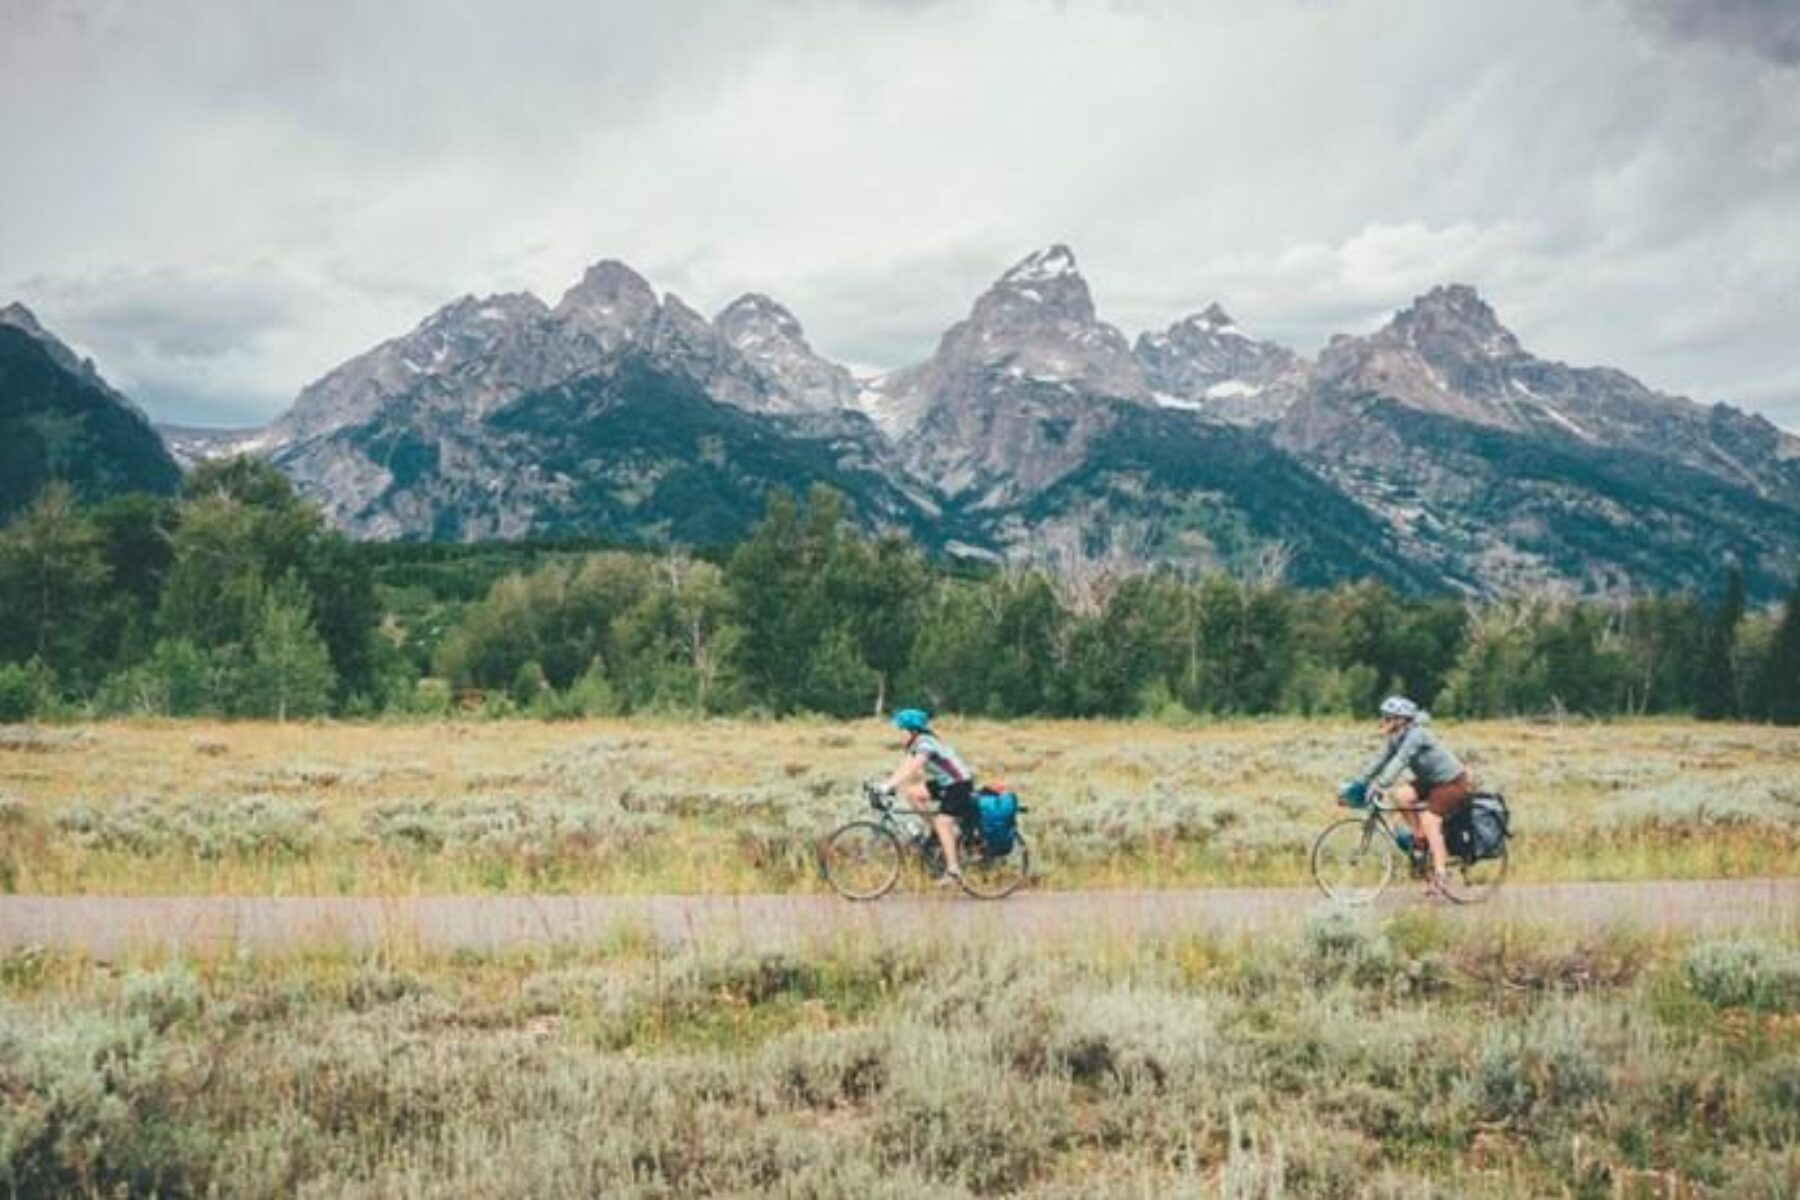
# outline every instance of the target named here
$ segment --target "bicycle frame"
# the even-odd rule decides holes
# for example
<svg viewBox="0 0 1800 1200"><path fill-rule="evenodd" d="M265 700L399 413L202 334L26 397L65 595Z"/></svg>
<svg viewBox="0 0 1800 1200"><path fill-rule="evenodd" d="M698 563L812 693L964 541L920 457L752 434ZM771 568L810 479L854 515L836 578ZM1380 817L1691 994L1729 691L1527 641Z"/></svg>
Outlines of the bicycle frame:
<svg viewBox="0 0 1800 1200"><path fill-rule="evenodd" d="M1423 842L1416 836L1410 844L1402 843L1396 831L1401 822L1390 819L1411 812L1415 813L1425 811L1423 806L1400 806L1388 802L1385 793L1376 793L1364 808L1365 836L1372 836L1375 829L1379 830L1402 855L1410 856Z"/></svg>
<svg viewBox="0 0 1800 1200"><path fill-rule="evenodd" d="M820 841L820 867L831 886L849 900L874 900L891 890L909 859L940 880L946 875L948 857L936 831L938 817L951 816L958 824L956 854L963 871L956 879L962 891L981 900L997 900L1012 894L1031 880L1029 847L1024 833L1016 831L1013 844L1002 854L989 853L974 815L948 812L939 804L918 810L868 780L862 787L868 814L844 823ZM834 870L835 847L843 838L848 853L842 862L873 866L874 876L851 875L840 881ZM869 844L869 837L881 842L880 848Z"/></svg>
<svg viewBox="0 0 1800 1200"><path fill-rule="evenodd" d="M878 823L893 832L899 840L902 850L918 854L916 839L922 836L935 836L935 817L944 813L935 806L922 811L899 801L897 797L865 784L864 795L868 803L879 815Z"/></svg>
<svg viewBox="0 0 1800 1200"><path fill-rule="evenodd" d="M1383 793L1372 793L1365 802L1325 827L1315 839L1310 858L1314 881L1333 899L1365 904L1378 896L1392 878L1395 852L1415 879L1432 871L1432 860L1422 836L1416 834L1403 842L1398 818L1423 810L1423 806L1393 804ZM1446 854L1446 874L1433 882L1432 894L1440 894L1460 904L1476 903L1490 895L1505 877L1507 857L1502 846L1499 853L1482 857L1465 857L1454 853ZM1342 864L1354 871L1371 856L1379 856L1378 878L1366 875L1361 883L1343 878L1332 864ZM1389 845L1383 848L1371 839L1385 838Z"/></svg>

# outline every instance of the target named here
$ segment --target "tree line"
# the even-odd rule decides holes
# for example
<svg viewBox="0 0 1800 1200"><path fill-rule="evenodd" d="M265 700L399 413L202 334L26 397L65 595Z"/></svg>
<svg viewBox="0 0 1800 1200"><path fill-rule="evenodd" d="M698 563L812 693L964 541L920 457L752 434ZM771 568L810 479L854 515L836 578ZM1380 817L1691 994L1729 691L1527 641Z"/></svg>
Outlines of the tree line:
<svg viewBox="0 0 1800 1200"><path fill-rule="evenodd" d="M1681 714L1800 723L1800 588L1779 611L1749 612L1740 575L1726 569L1717 596L1643 595L1579 599L1551 594L1495 600L1401 595L1371 581L1309 591L1267 581L1066 557L1054 567L975 568L933 562L907 540L856 533L833 492L771 493L765 515L744 543L709 555L545 544L436 548L350 544L270 466L239 458L198 467L174 499L130 495L86 508L55 484L0 533L0 720L92 715L292 717L446 713L459 708L554 717L631 713L868 715L902 702L975 715L1087 717L1367 713L1388 692L1406 692L1437 712L1473 717L1559 712L1599 715Z"/></svg>

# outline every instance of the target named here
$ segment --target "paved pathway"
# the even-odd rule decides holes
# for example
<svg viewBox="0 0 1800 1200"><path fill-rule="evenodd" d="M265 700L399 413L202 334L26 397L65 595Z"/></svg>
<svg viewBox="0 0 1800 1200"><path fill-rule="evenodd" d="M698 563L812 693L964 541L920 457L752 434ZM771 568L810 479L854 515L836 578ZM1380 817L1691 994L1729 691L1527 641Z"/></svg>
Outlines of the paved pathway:
<svg viewBox="0 0 1800 1200"><path fill-rule="evenodd" d="M205 951L338 945L412 944L427 948L489 950L590 942L628 934L651 936L669 945L739 946L760 950L875 941L897 943L933 936L1044 941L1145 938L1195 933L1243 933L1291 926L1320 907L1318 894L1306 889L1198 889L1194 890L1037 892L990 904L946 895L899 894L869 905L819 895L699 896L512 896L235 898L0 897L0 952L28 946L75 949L103 957L128 949L158 947ZM1444 919L1477 927L1508 920L1588 929L1627 926L1650 932L1755 929L1800 933L1800 879L1676 882L1513 885L1481 908L1441 909ZM1395 888L1379 905L1385 913L1419 905L1408 889Z"/></svg>

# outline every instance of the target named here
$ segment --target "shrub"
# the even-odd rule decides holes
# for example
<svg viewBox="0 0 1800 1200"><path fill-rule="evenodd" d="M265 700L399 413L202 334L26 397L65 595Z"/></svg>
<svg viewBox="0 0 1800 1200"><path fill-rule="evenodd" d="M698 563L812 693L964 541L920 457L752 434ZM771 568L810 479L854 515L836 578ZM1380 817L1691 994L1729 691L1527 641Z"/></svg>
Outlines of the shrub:
<svg viewBox="0 0 1800 1200"><path fill-rule="evenodd" d="M1496 1029L1486 1040L1467 1084L1475 1109L1483 1119L1523 1126L1554 1113L1572 1111L1606 1094L1608 1081L1596 1054L1577 1024L1565 1018L1540 1021L1525 1029Z"/></svg>
<svg viewBox="0 0 1800 1200"><path fill-rule="evenodd" d="M453 691L448 681L440 678L427 677L418 680L412 691L408 709L413 714L422 716L445 717L451 713L454 701Z"/></svg>
<svg viewBox="0 0 1800 1200"><path fill-rule="evenodd" d="M1214 1051L1215 1025L1209 1008L1202 1000L1153 989L1117 987L1098 992L1083 988L1067 994L1057 1018L1046 1028L1043 1052L1045 1064L1078 1083L1113 1091L1185 1089L1200 1081Z"/></svg>
<svg viewBox="0 0 1800 1200"><path fill-rule="evenodd" d="M199 983L192 971L183 963L174 962L155 972L135 971L127 977L123 990L124 1007L128 1015L145 1021L154 1032L161 1034L180 1022L196 1017L201 1011L203 999Z"/></svg>
<svg viewBox="0 0 1800 1200"><path fill-rule="evenodd" d="M1752 1075L1752 1083L1756 1097L1773 1113L1784 1119L1790 1131L1800 1124L1800 1054L1788 1053L1760 1064Z"/></svg>
<svg viewBox="0 0 1800 1200"><path fill-rule="evenodd" d="M1702 942L1691 949L1684 962L1686 980L1694 992L1713 1005L1721 1007L1745 1007L1778 1011L1800 1010L1800 950L1753 939Z"/></svg>
<svg viewBox="0 0 1800 1200"><path fill-rule="evenodd" d="M0 663L0 724L19 723L45 715L53 701L54 681L49 671L35 659L28 663Z"/></svg>
<svg viewBox="0 0 1800 1200"><path fill-rule="evenodd" d="M512 863L533 868L632 851L664 830L668 819L658 814L627 811L615 804L599 805L531 803L520 800L497 799L445 804L427 800L388 804L367 814L364 824L366 835L386 849L414 852L448 852L477 862Z"/></svg>
<svg viewBox="0 0 1800 1200"><path fill-rule="evenodd" d="M1592 991L1627 986L1637 978L1651 957L1651 945L1642 938L1620 930L1609 935L1584 939L1572 945L1543 945L1506 937L1479 941L1456 951L1452 961L1465 976L1492 987L1513 991Z"/></svg>
<svg viewBox="0 0 1800 1200"><path fill-rule="evenodd" d="M565 691L558 692L547 686L538 692L532 708L533 714L544 719L561 720L589 718L614 714L619 711L618 699L600 661L596 659L586 672L571 683Z"/></svg>
<svg viewBox="0 0 1800 1200"><path fill-rule="evenodd" d="M85 1012L59 1021L44 1029L31 1031L0 1022L0 1178L0 1188L18 1196L204 1194L208 1188L214 1152L210 1134L178 1117L181 1091L166 1047L143 1020L108 1020Z"/></svg>
<svg viewBox="0 0 1800 1200"><path fill-rule="evenodd" d="M1000 1067L992 1042L979 1031L913 1027L901 1034L891 1080L875 1115L873 1135L880 1152L892 1165L910 1165L929 1177L963 1185L981 1194L1008 1194L1024 1190L1067 1143L1073 1131L1072 1098L1067 1084L1051 1076L1026 1081Z"/></svg>
<svg viewBox="0 0 1800 1200"><path fill-rule="evenodd" d="M345 1002L352 1011L360 1012L379 1006L428 995L430 990L423 980L409 973L392 971L377 966L365 965L352 974L346 985Z"/></svg>
<svg viewBox="0 0 1800 1200"><path fill-rule="evenodd" d="M515 704L523 708L529 708L545 693L552 690L542 667L536 660L528 660L520 664L512 680L510 695Z"/></svg>
<svg viewBox="0 0 1800 1200"><path fill-rule="evenodd" d="M1387 981L1396 971L1395 954L1386 936L1366 913L1355 913L1336 906L1317 909L1308 917L1303 934L1308 973L1318 983L1346 977L1359 984L1374 985Z"/></svg>
<svg viewBox="0 0 1800 1200"><path fill-rule="evenodd" d="M204 650L184 639L158 641L147 661L110 677L103 683L96 696L96 706L103 712L111 714L141 714L167 716L192 716L213 707L214 673L211 658Z"/></svg>
<svg viewBox="0 0 1800 1200"><path fill-rule="evenodd" d="M776 1102L793 1107L821 1110L874 1103L891 1076L892 1038L882 1030L848 1029L788 1036L765 1047L758 1056L758 1073L772 1080Z"/></svg>
<svg viewBox="0 0 1800 1200"><path fill-rule="evenodd" d="M55 817L55 827L85 848L147 856L170 852L187 852L208 860L252 856L303 858L315 850L320 834L318 806L253 795L224 801L165 802L137 799L105 807L78 802Z"/></svg>
<svg viewBox="0 0 1800 1200"><path fill-rule="evenodd" d="M1699 781L1680 779L1605 804L1596 815L1596 823L1602 830L1651 831L1666 834L1694 834L1717 828L1763 828L1788 837L1800 812L1786 793L1753 779Z"/></svg>

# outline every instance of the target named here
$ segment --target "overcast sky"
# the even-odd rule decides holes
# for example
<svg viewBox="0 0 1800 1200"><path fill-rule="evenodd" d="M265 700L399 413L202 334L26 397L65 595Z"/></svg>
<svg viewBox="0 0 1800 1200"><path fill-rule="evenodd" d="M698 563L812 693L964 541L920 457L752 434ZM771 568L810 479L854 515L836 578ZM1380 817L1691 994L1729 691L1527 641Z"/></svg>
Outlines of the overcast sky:
<svg viewBox="0 0 1800 1200"><path fill-rule="evenodd" d="M767 291L796 311L820 351L866 370L919 359L997 273L1051 240L1072 244L1104 317L1134 334L1219 300L1250 330L1313 353L1332 332L1365 332L1435 282L1475 284L1533 352L1575 363L1620 366L1660 389L1740 404L1800 429L1800 1L1783 0L1284 0L1126 3L966 2L335 0L0 0L0 300L21 298L160 420L252 425L279 413L306 382L464 293L528 289L553 302L590 261L618 257L710 314L743 290Z"/></svg>

